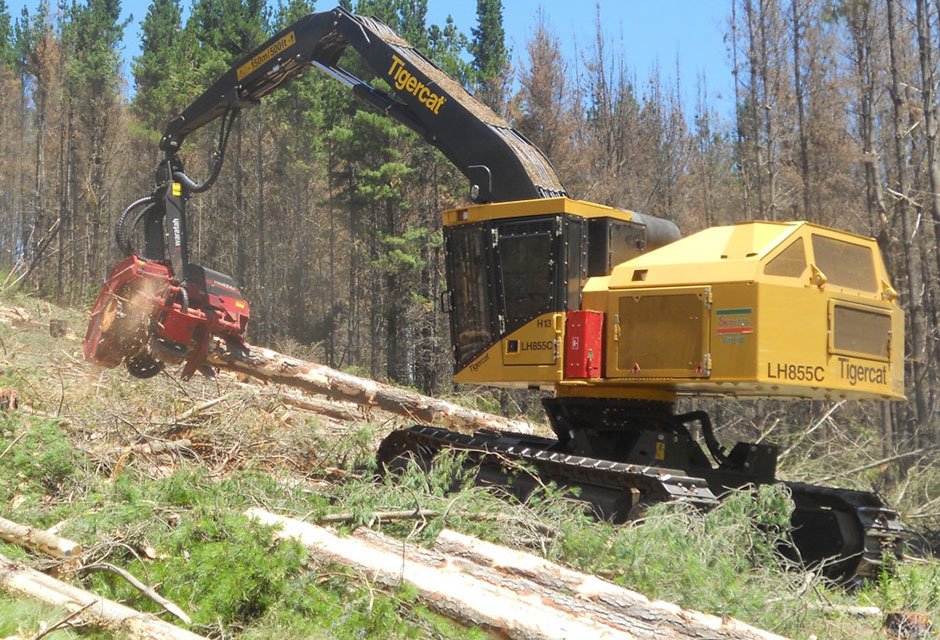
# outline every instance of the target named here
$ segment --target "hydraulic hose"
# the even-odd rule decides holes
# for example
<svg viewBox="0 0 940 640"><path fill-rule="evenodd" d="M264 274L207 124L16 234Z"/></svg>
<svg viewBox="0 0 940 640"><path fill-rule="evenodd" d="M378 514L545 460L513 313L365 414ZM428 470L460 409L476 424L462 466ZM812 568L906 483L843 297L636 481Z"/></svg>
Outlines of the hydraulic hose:
<svg viewBox="0 0 940 640"><path fill-rule="evenodd" d="M234 109L229 112L228 117L224 117L220 129L220 137L218 147L212 154L210 161L211 166L209 176L201 183L197 183L180 170L173 173L173 178L183 184L190 193L201 193L206 191L214 184L220 173L224 160L225 152L232 127L239 114L239 109Z"/></svg>
<svg viewBox="0 0 940 640"><path fill-rule="evenodd" d="M128 243L125 234L125 228L129 214L135 209L146 204L153 204L155 201L153 196L151 195L139 199L131 203L122 213L115 225L114 231L116 243L125 256L131 256L134 252L133 248ZM135 222L139 219L139 215Z"/></svg>
<svg viewBox="0 0 940 640"><path fill-rule="evenodd" d="M714 430L709 415L704 411L695 411L676 416L676 420L683 424L695 421L700 423L702 430L702 436L709 451L719 465L723 465L727 460L727 456L724 451L715 435Z"/></svg>

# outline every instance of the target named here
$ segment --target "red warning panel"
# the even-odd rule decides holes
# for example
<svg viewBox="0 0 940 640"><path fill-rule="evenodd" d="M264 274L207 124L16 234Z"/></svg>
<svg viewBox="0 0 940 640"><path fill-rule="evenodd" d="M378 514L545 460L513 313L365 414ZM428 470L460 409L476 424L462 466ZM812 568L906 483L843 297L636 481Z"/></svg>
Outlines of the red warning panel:
<svg viewBox="0 0 940 640"><path fill-rule="evenodd" d="M569 311L566 318L565 345L565 378L570 379L599 378L602 374L604 313L593 311Z"/></svg>

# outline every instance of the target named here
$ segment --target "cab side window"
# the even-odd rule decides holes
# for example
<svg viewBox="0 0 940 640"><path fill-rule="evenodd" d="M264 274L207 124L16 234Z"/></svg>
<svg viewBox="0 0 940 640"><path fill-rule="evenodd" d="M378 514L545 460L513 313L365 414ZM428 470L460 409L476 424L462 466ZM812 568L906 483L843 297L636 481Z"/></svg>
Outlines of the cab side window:
<svg viewBox="0 0 940 640"><path fill-rule="evenodd" d="M815 265L826 277L830 285L846 287L868 292L878 291L873 255L870 247L812 233L812 241Z"/></svg>
<svg viewBox="0 0 940 640"><path fill-rule="evenodd" d="M764 272L766 275L790 277L800 277L803 273L807 265L803 238L798 238L764 266Z"/></svg>

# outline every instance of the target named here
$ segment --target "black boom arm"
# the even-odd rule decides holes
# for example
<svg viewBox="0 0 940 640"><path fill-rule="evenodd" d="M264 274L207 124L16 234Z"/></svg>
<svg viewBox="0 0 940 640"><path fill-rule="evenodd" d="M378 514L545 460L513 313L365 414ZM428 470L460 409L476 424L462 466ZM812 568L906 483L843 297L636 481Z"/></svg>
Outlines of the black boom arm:
<svg viewBox="0 0 940 640"><path fill-rule="evenodd" d="M145 244L141 255L147 260L168 262L174 283L183 282L188 265L186 201L193 194L207 190L219 175L230 130L241 109L258 104L261 98L315 66L349 87L353 93L380 111L412 128L438 149L469 179L471 200L482 203L555 197L567 195L548 158L533 144L382 22L337 8L331 11L309 14L285 28L234 65L165 128L159 146L165 155L157 170L155 192L129 205L114 227L117 244L127 256L136 254L125 232L143 222ZM199 184L186 175L177 153L187 135L222 117L218 146L212 157L209 176ZM377 89L337 65L348 46L356 50L369 67L392 87L391 94Z"/></svg>
<svg viewBox="0 0 940 640"><path fill-rule="evenodd" d="M170 157L176 153L186 136L226 113L257 104L261 98L315 65L348 86L352 92L382 112L409 126L437 148L470 180L472 199L477 202L494 202L563 196L566 190L545 155L509 124L388 27L374 18L353 15L340 7L331 11L311 14L301 18L240 60L166 127L159 147ZM375 74L392 86L392 95L377 89L338 66L339 59L349 45L355 49Z"/></svg>

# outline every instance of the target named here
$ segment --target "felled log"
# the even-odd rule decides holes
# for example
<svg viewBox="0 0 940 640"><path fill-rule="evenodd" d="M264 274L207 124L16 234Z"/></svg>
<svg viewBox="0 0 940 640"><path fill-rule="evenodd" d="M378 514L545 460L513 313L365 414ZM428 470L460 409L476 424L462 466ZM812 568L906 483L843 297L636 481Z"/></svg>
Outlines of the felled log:
<svg viewBox="0 0 940 640"><path fill-rule="evenodd" d="M82 548L80 544L44 530L20 524L0 517L0 539L65 560L75 559L81 554Z"/></svg>
<svg viewBox="0 0 940 640"><path fill-rule="evenodd" d="M131 640L200 640L205 638L161 620L153 615L140 612L110 600L100 597L29 568L15 563L0 554L0 589L13 595L37 599L48 604L61 608L71 613L84 609L80 615L82 620L126 635Z"/></svg>
<svg viewBox="0 0 940 640"><path fill-rule="evenodd" d="M451 530L443 529L434 544L434 549L470 564L491 569L510 579L524 579L551 590L570 595L582 601L591 603L614 614L656 619L659 625L684 630L689 637L734 638L761 640L784 640L781 636L765 631L731 618L725 618L681 608L676 604L650 599L643 595L590 575L572 570L531 554L501 546Z"/></svg>
<svg viewBox="0 0 940 640"><path fill-rule="evenodd" d="M42 324L34 320L31 316L24 308L13 306L5 306L0 309L0 323L9 325L14 327L33 326L42 326Z"/></svg>
<svg viewBox="0 0 940 640"><path fill-rule="evenodd" d="M365 573L378 582L387 586L397 586L403 582L411 584L428 606L442 614L467 624L489 628L512 638L527 640L560 640L564 638L631 638L603 624L559 611L544 608L536 599L517 598L509 591L495 587L466 574L451 566L438 554L390 540L387 548L353 537L342 538L327 529L265 512L259 509L253 509L248 512L249 517L264 524L282 526L278 537L298 540L307 547L317 559L350 567Z"/></svg>
<svg viewBox="0 0 940 640"><path fill-rule="evenodd" d="M489 414L336 370L326 366L289 357L269 349L251 346L246 350L231 348L225 341L216 339L213 344L207 360L210 365L290 387L367 407L374 407L423 423L465 430L488 429L531 433L532 429L527 423Z"/></svg>
<svg viewBox="0 0 940 640"><path fill-rule="evenodd" d="M417 547L362 527L350 537L340 537L328 529L252 508L247 516L261 523L281 527L276 536L298 540L308 548L316 559L350 567L387 586L396 586L404 582L410 584L429 607L464 624L479 626L507 637L525 640L560 640L564 638L631 638L645 640L698 640L702 638L717 640L785 640L736 621L725 620L662 603L653 603L639 595L612 585L602 588L593 583L600 581L526 554L504 549L507 554L520 554L513 562L504 561L497 563L486 560L486 553L472 545L473 555L460 551L459 555ZM571 590L573 584L589 585L594 589ZM526 567L525 571L504 571L511 566ZM500 555L484 546L491 556Z"/></svg>
<svg viewBox="0 0 940 640"><path fill-rule="evenodd" d="M324 400L292 394L283 394L279 399L283 404L295 407L302 410L312 412L327 417L343 421L347 421L361 419L362 415L357 415L356 406L350 403Z"/></svg>
<svg viewBox="0 0 940 640"><path fill-rule="evenodd" d="M5 324L18 328L23 327L31 329L44 330L48 330L49 334L54 338L63 338L76 339L74 332L68 326L67 322L61 319L52 318L47 322L42 322L33 318L26 310L20 307L11 306L13 307L0 307L0 324Z"/></svg>
<svg viewBox="0 0 940 640"><path fill-rule="evenodd" d="M818 610L858 617L881 617L885 615L883 610L876 606L848 605L810 603L805 605L808 610Z"/></svg>

